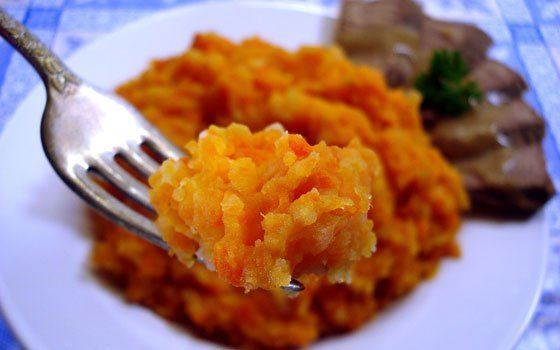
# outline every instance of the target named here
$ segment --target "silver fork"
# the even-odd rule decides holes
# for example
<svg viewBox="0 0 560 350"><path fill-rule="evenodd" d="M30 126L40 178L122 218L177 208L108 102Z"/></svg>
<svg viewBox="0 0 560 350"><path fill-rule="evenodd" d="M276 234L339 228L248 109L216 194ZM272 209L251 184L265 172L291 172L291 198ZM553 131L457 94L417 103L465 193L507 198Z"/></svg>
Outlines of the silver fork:
<svg viewBox="0 0 560 350"><path fill-rule="evenodd" d="M0 8L0 35L25 57L42 78L47 92L47 104L41 121L41 137L44 151L55 171L70 188L92 206L117 223L125 227L134 233L165 250L170 249L162 238L152 220L130 207L107 191L94 180L92 173L98 176L150 212L154 211L149 201L148 188L117 163L115 156L120 156L138 172L147 178L160 166L157 161L142 149L145 145L158 155L160 159L184 157L184 153L165 138L130 105L125 101L112 93L104 92L86 83L67 68L65 64L20 23ZM304 286L294 278L289 285L281 287L288 292L298 292L303 290Z"/></svg>

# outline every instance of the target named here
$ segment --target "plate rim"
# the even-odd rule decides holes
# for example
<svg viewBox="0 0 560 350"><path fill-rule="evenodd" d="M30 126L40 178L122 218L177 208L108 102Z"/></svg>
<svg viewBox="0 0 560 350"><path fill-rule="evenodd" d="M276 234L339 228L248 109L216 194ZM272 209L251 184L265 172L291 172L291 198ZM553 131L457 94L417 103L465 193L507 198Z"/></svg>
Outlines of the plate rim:
<svg viewBox="0 0 560 350"><path fill-rule="evenodd" d="M550 216L551 208L556 197L556 195L548 200L548 202L537 212L533 214L533 216L540 215L542 216L542 222L545 233L543 235L543 244L540 248L541 252L541 259L538 274L538 284L530 304L528 311L525 315L523 321L513 337L511 342L508 346L508 348L513 349L518 345L536 313L536 309L540 302L543 293L545 281L548 270L548 265L550 253L551 235Z"/></svg>
<svg viewBox="0 0 560 350"><path fill-rule="evenodd" d="M335 18L339 5L329 6L298 1L280 0L276 1L256 0L208 0L200 2L189 3L158 10L104 33L86 44L80 47L64 58L64 62L71 61L82 50L97 45L107 37L117 32L134 30L138 26L142 26L156 19L160 19L179 11L186 12L195 11L202 7L227 7L231 8L240 7L287 10L331 18ZM518 344L534 316L542 295L545 279L547 274L550 251L551 230L549 217L554 197L539 211L533 216L541 216L543 228L546 232L542 235L543 243L540 248L541 254L536 289L527 312L509 343L505 344L509 348L513 348ZM24 318L18 311L17 304L9 301L7 284L0 275L0 313L16 341L26 349L51 349L35 333L28 325ZM41 82L32 87L29 91L21 100L4 125L0 133L0 145L4 138L3 134L12 128L15 119L10 117L18 114L25 101L39 92L44 93L43 83Z"/></svg>

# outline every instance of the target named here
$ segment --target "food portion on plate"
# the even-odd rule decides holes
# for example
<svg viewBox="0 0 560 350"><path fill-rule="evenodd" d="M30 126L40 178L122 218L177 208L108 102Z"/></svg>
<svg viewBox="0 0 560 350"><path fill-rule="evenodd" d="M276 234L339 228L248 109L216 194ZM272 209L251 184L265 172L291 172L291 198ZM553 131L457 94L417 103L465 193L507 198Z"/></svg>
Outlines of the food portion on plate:
<svg viewBox="0 0 560 350"><path fill-rule="evenodd" d="M459 170L464 178L472 203L472 210L477 213L525 217L537 211L555 192L546 170L546 164L540 144L544 136L545 123L521 97L527 86L522 77L509 67L488 57L486 52L493 42L483 31L471 25L434 19L424 14L420 6L411 0L384 0L378 1L344 0L342 6L335 41L342 47L353 62L364 64L380 69L392 87L417 88L423 95L422 113L424 124L431 135L434 144Z"/></svg>
<svg viewBox="0 0 560 350"><path fill-rule="evenodd" d="M233 286L242 287L247 291L257 288L274 289L289 285L291 280L305 274L325 275L332 283L345 283L351 281L350 270L354 262L371 256L375 250L376 240L372 222L368 216L374 193L372 188L380 171L379 160L372 150L361 145L357 139L346 147L328 146L324 142L311 146L301 135L289 134L278 124L252 134L246 126L234 123L226 128L213 126L202 132L197 141L191 141L186 145L187 157L178 160L168 159L150 179L151 201L158 215L156 223L172 250L183 263L190 267L196 262L195 254L207 267Z"/></svg>
<svg viewBox="0 0 560 350"><path fill-rule="evenodd" d="M305 273L298 277L307 288L294 299L276 288L269 290L260 288L249 291L231 285L231 278L220 276L218 270L228 271L229 267L216 266L218 274L197 263L190 268L160 249L128 233L122 228L96 216L93 222L96 234L92 255L93 268L126 295L127 300L144 305L166 318L187 326L201 336L234 346L281 348L305 346L321 337L350 331L361 326L394 301L413 290L421 281L434 275L441 260L447 257L457 257L460 252L456 239L461 220L460 215L469 207L468 198L459 174L432 144L423 127L420 107L422 100L417 91L389 88L381 71L351 63L341 50L333 47L306 47L290 52L255 37L235 43L215 34L198 34L187 51L177 56L155 61L138 77L119 87L116 91L130 102L172 141L180 147L190 143L192 159L168 162L152 180L156 206L162 211L160 226L174 228L166 234L178 251L185 250L189 260L195 247L179 233L196 234L192 231L214 223L217 228L201 234L232 235L224 243L229 253L232 249L268 253L268 247L282 247L282 238L261 250L253 247L266 243L265 231L280 228L291 231L290 221L315 226L308 232L321 231L313 242L299 241L289 257L325 246L329 254L353 252L335 247L347 224L369 229L371 220L377 240L376 252L352 263L343 283L332 283L324 273ZM336 148L335 153L350 152L336 167L315 168L319 178L264 192L269 198L262 198L264 187L257 193L254 181L282 179L282 174L310 158L294 159L305 154L307 147L322 149L319 160ZM355 224L345 210L336 210L315 219L314 211L332 199L336 202L359 181L365 192L348 195L359 214ZM241 158L232 155L230 145L251 144L256 138L275 137L274 152L285 153L280 164L276 153L265 156L253 152L261 147L273 147L267 142L250 150L240 148ZM301 207L281 218L265 214L275 210L276 199L286 194L286 205L305 199ZM257 160L281 167L266 175L248 164ZM280 123L289 133L302 135L304 139L272 130L261 131L273 123ZM207 189L216 189L212 194L202 193L192 203L189 197L201 189L198 185L211 181ZM201 255L230 264L232 257L211 251ZM226 168L236 175L221 185L214 182ZM372 193L365 222L363 201L366 193ZM262 271L255 284L262 284L274 271ZM359 246L371 248L371 235L364 234ZM242 266L252 268L253 261L241 261ZM246 208L246 219L239 217L241 207ZM209 128L207 134L196 142L199 133ZM292 138L298 141L293 145L281 143ZM279 238L282 233L279 229L271 238ZM265 264L268 268L270 260L254 261ZM328 169L347 171L344 175ZM192 210L199 203L205 208ZM229 146L209 147L213 143ZM231 123L244 124L248 130ZM310 266L325 263L312 261ZM217 246L206 237L212 248ZM330 197L327 202L316 199Z"/></svg>

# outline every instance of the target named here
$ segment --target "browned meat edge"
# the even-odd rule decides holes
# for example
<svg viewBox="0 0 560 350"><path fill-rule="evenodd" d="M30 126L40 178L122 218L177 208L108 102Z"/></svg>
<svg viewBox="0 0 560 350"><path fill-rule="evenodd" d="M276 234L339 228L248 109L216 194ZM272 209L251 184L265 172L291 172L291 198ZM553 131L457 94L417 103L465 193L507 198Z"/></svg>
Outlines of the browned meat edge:
<svg viewBox="0 0 560 350"><path fill-rule="evenodd" d="M455 166L459 169L469 190L474 212L500 214L504 216L526 216L539 209L554 193L554 187L547 173L545 159L541 146L537 143L516 148L509 148L497 149L486 153L481 156L455 162Z"/></svg>
<svg viewBox="0 0 560 350"><path fill-rule="evenodd" d="M513 147L540 142L544 136L545 128L544 122L530 106L522 100L517 99L496 107L488 103L476 107L467 114L459 117L443 119L436 124L431 131L432 141L448 159L458 159L476 156L494 148Z"/></svg>
<svg viewBox="0 0 560 350"><path fill-rule="evenodd" d="M516 72L504 64L491 59L486 59L474 68L469 77L469 80L475 81L484 93L499 93L511 98L518 98L527 89L527 85L524 79Z"/></svg>

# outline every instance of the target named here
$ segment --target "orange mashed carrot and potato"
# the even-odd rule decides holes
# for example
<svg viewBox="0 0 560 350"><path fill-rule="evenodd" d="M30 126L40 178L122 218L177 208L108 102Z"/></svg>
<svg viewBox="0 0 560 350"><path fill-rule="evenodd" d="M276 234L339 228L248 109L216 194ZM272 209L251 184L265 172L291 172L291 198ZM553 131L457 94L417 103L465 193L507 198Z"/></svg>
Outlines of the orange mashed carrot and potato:
<svg viewBox="0 0 560 350"><path fill-rule="evenodd" d="M311 146L301 135L289 134L278 128L269 128L253 134L246 126L232 124L226 128L212 126L202 134L198 141L190 141L186 146L188 155L181 160L166 160L160 169L150 178L151 200L158 215L157 224L173 252L189 267L195 263L195 254L222 278L232 284L249 290L257 288L273 289L288 285L292 278L307 273L326 274L332 282L348 282L352 262L371 256L376 244L372 221L368 219L373 178L379 174L379 161L371 149L361 146L357 140L346 147L328 146L324 142Z"/></svg>
<svg viewBox="0 0 560 350"><path fill-rule="evenodd" d="M183 146L212 124L225 127L233 123L245 124L252 132L258 132L275 122L281 123L288 132L301 134L310 145L323 141L329 146L346 146L356 137L363 146L374 151L379 161L378 175L371 178L372 206L368 214L377 237L377 251L369 257L356 261L349 270L350 283L332 283L326 276L304 275L299 279L307 288L295 298L289 298L280 290L256 289L246 293L243 288L234 287L201 264L189 268L160 249L145 242L104 219L94 219L96 235L92 256L93 268L124 293L128 301L144 305L166 318L184 325L203 337L235 346L258 348L289 348L305 346L322 337L356 329L399 298L413 290L421 281L434 275L441 260L460 255L456 237L460 224L460 213L468 207L468 199L459 175L431 144L422 127L419 112L420 97L417 93L388 88L380 72L352 64L338 48L306 47L290 52L257 38L235 43L215 34L200 34L195 37L191 47L179 56L155 61L138 77L118 88L117 92L129 101L178 146Z"/></svg>

